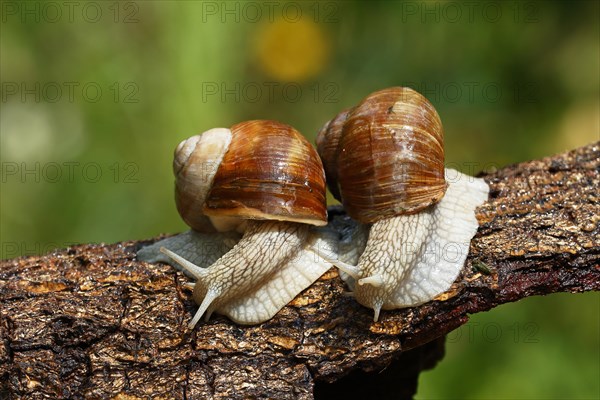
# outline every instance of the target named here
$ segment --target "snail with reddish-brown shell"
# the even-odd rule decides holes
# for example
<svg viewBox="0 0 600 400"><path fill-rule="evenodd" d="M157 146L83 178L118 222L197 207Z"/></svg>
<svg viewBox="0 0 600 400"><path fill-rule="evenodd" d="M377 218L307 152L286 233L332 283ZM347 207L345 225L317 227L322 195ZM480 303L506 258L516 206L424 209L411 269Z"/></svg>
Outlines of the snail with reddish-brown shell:
<svg viewBox="0 0 600 400"><path fill-rule="evenodd" d="M358 247L365 246L356 266L337 260L330 260L350 277L344 275L358 302L375 310L374 321L378 320L381 309L392 309L413 306L426 302L450 288L463 266L467 256L470 242L478 227L474 210L487 199L489 189L485 181L444 168L443 128L434 106L424 97L410 88L394 87L373 93L361 101L356 107L343 111L322 127L317 139L317 147L324 164L330 191L339 199L350 216L369 227L367 243L357 243Z"/></svg>
<svg viewBox="0 0 600 400"><path fill-rule="evenodd" d="M229 128L216 128L183 141L175 151L174 166L177 208L184 221L194 230L140 250L137 258L147 261L172 261L161 257L156 253L158 248L197 281L191 285L194 299L200 306L190 324L192 328L204 314L207 320L213 312L218 312L241 324L256 324L270 319L284 306L331 267L330 263L317 256L317 252L333 252L338 237L323 226L327 225L327 214L325 201L325 176L318 153L303 136L292 127L275 121L256 120L239 123Z"/></svg>

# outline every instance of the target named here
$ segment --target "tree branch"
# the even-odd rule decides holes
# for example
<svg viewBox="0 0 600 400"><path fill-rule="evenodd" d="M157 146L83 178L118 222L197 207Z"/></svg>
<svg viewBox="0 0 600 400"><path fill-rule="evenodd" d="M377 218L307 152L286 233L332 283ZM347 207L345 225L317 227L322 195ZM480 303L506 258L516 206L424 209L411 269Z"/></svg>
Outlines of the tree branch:
<svg viewBox="0 0 600 400"><path fill-rule="evenodd" d="M397 398L411 398L420 370L433 367L443 355L443 336L468 321L468 314L485 311L498 305L535 295L557 292L580 292L600 289L600 198L600 142L557 156L511 166L483 176L491 187L489 201L477 210L480 227L471 247L465 268L450 290L424 306L383 312L379 323L372 322L372 311L343 296L344 286L334 268L271 319L259 326L239 326L220 316L189 331L186 326L196 307L189 292L181 286L188 279L167 265L137 262L135 252L144 242L128 242L109 245L80 245L39 257L26 257L0 262L0 382L0 395L21 398L113 397L226 398L313 398L315 382L340 382L346 374L344 388L358 397L366 379L386 381L390 375L371 375L361 371L378 371L388 366L394 372ZM320 383L314 393L325 397L334 388Z"/></svg>

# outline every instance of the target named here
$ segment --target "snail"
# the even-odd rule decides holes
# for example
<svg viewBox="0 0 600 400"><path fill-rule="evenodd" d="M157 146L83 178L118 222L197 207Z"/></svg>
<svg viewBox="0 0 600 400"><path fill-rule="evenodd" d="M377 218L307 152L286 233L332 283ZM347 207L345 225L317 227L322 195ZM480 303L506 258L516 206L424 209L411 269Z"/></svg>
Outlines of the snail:
<svg viewBox="0 0 600 400"><path fill-rule="evenodd" d="M317 254L325 252L334 254L338 236L327 227L327 212L325 200L325 176L321 161L315 149L300 133L290 126L275 121L255 120L236 124L229 129L215 128L181 142L175 151L173 166L176 178L175 191L177 209L183 220L191 227L192 231L162 241L138 251L138 259L154 262L163 261L179 264L187 274L197 281L187 285L193 289L193 297L199 308L188 326L193 327L203 315L207 321L213 312L220 313L241 324L255 324L268 320L299 293L310 285L333 265ZM157 248L166 255L167 259L157 253Z"/></svg>
<svg viewBox="0 0 600 400"><path fill-rule="evenodd" d="M330 259L338 268L359 303L374 310L374 321L378 321L381 310L414 306L427 302L449 289L464 265L471 240L479 226L473 210L487 199L489 188L484 181L444 167L443 129L440 118L432 104L423 96L410 88L393 87L370 94L355 107L343 111L322 127L317 138L317 149L323 161L330 190L352 218L369 227L367 240L357 265Z"/></svg>

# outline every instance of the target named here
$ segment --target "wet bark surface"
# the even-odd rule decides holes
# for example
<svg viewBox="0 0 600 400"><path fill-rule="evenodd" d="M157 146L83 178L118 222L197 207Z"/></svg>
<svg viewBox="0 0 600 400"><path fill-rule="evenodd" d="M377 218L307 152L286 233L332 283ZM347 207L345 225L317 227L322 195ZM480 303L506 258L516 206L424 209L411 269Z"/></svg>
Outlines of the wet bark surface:
<svg viewBox="0 0 600 400"><path fill-rule="evenodd" d="M365 385L378 388L396 385L393 398L412 398L420 371L432 367L443 357L443 336L468 321L468 315L531 296L559 292L578 292L600 290L600 142L550 158L513 165L483 176L490 186L490 198L477 211L480 228L472 242L466 266L450 290L423 306L383 312L378 323L372 322L372 312L344 295L344 285L333 268L269 321L257 326L239 326L218 315L190 330L186 326L196 309L190 292L182 286L189 279L167 265L137 262L136 250L152 241L80 245L41 256L19 258L0 262L0 397L19 398L249 398L306 399L331 397L332 392L350 399L364 397ZM384 390L377 395L383 399L390 394Z"/></svg>

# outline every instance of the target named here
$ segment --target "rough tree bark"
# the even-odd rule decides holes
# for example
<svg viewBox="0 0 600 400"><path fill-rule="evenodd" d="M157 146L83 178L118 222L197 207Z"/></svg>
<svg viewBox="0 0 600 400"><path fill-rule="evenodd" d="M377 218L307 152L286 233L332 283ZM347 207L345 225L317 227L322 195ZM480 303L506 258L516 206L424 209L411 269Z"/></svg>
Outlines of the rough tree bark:
<svg viewBox="0 0 600 400"><path fill-rule="evenodd" d="M341 295L345 287L333 269L288 305L275 318L259 326L243 327L218 316L190 331L186 325L196 308L189 293L181 286L187 279L167 265L138 263L134 254L143 242L76 246L39 257L22 257L0 263L0 397L31 398L249 398L308 399L331 392L354 399L362 396L361 390L386 387L382 384L366 385L364 380L394 383L395 398L410 398L416 389L417 376L422 369L431 368L443 355L443 336L468 321L468 315L529 296L557 292L580 292L600 289L600 142L557 156L511 166L483 176L492 188L488 202L478 209L480 227L471 247L467 264L451 290L422 306L394 311L384 311L379 323L372 322L372 311ZM368 374L387 368L384 374Z"/></svg>

